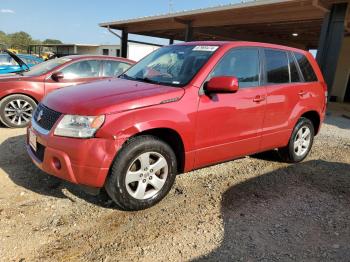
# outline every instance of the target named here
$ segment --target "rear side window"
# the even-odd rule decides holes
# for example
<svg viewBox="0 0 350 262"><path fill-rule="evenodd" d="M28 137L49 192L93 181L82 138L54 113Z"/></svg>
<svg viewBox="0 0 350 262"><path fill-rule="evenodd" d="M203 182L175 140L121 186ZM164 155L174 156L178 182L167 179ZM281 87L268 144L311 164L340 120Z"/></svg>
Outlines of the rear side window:
<svg viewBox="0 0 350 262"><path fill-rule="evenodd" d="M264 50L265 56L265 64L267 76L267 83L270 84L278 84L289 83L289 69L288 65L289 61L288 60L287 53L283 51L277 50L266 49Z"/></svg>
<svg viewBox="0 0 350 262"><path fill-rule="evenodd" d="M305 82L310 82L317 81L317 77L311 65L306 57L306 56L303 55L295 52L294 54L299 65L301 71L303 75Z"/></svg>
<svg viewBox="0 0 350 262"><path fill-rule="evenodd" d="M258 49L254 48L243 48L241 49L233 49L227 52L217 65L210 75L209 80L213 77L224 76L233 76L238 78L240 88L249 87L254 87L259 85L259 54Z"/></svg>
<svg viewBox="0 0 350 262"><path fill-rule="evenodd" d="M297 66L293 57L291 53L288 53L289 64L290 72L291 82L293 83L297 82L301 82L300 75L298 71Z"/></svg>

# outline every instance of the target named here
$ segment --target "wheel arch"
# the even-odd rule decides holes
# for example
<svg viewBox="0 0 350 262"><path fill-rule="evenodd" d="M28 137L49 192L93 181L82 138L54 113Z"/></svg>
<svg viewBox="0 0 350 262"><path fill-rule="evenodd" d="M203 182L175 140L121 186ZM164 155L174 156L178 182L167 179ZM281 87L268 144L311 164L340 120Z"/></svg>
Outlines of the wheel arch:
<svg viewBox="0 0 350 262"><path fill-rule="evenodd" d="M309 119L312 123L314 127L315 135L317 135L319 131L321 122L321 118L319 113L318 112L314 110L310 110L303 113L300 117L303 117Z"/></svg>
<svg viewBox="0 0 350 262"><path fill-rule="evenodd" d="M22 95L26 96L30 98L37 104L39 103L39 100L35 97L34 96L24 92L17 92L13 93L9 93L5 95L0 98L0 105L2 101L8 97L14 95Z"/></svg>
<svg viewBox="0 0 350 262"><path fill-rule="evenodd" d="M183 173L185 168L185 149L183 140L180 134L175 130L171 128L161 127L157 127L159 128L154 128L143 130L129 137L124 143L136 137L144 135L149 135L154 136L160 139L166 143L171 147L175 154L177 159L177 169L178 173Z"/></svg>

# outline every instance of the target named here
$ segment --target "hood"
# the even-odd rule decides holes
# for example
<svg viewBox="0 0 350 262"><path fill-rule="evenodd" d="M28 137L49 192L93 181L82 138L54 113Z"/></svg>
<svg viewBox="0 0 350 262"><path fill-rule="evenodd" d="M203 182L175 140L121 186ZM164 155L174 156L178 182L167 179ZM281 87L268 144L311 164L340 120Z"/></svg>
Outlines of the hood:
<svg viewBox="0 0 350 262"><path fill-rule="evenodd" d="M66 114L89 115L94 115L107 114L125 111L159 104L163 102L176 99L180 99L184 93L184 89L179 87L173 87L147 83L115 78L116 79L102 80L98 81L65 88L61 89L49 94L42 102L47 107L59 112Z"/></svg>

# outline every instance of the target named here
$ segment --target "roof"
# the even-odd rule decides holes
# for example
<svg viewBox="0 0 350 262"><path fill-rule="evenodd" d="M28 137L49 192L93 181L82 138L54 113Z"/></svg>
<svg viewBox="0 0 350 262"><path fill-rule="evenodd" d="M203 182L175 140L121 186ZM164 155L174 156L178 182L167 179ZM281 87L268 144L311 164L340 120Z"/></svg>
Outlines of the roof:
<svg viewBox="0 0 350 262"><path fill-rule="evenodd" d="M137 62L134 61L126 58L112 56L100 55L67 55L69 56L65 56L62 58L66 58L74 60L85 59L95 59L112 60L121 61L133 64Z"/></svg>
<svg viewBox="0 0 350 262"><path fill-rule="evenodd" d="M282 45L266 43L249 41L194 41L190 42L185 42L174 44L177 45L195 45L216 46L239 46L258 47L262 47L280 49L284 50L295 51L303 53L305 53L305 51L301 49L291 47Z"/></svg>
<svg viewBox="0 0 350 262"><path fill-rule="evenodd" d="M100 23L100 27L123 30L124 29L131 33L150 36L180 40L185 40L186 29L189 25L194 29L193 38L196 40L236 40L259 41L289 45L303 48L317 46L323 19L333 3L347 2L347 0L259 0L221 6L166 14ZM299 35L293 37L293 32Z"/></svg>

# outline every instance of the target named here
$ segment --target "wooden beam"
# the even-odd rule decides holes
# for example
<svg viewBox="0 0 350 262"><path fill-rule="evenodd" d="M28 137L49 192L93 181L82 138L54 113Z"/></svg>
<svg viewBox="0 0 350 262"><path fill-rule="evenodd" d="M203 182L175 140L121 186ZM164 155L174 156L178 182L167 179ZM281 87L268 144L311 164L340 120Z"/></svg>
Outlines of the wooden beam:
<svg viewBox="0 0 350 262"><path fill-rule="evenodd" d="M312 3L313 6L323 11L324 12L330 12L330 10L322 1L318 0L313 0Z"/></svg>

